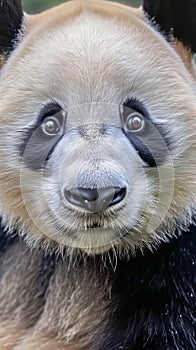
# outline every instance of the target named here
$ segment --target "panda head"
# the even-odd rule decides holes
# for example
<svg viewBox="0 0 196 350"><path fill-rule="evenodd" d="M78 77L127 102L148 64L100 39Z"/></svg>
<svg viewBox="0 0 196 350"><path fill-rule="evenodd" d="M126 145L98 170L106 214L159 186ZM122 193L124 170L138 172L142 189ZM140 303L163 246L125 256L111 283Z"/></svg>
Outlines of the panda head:
<svg viewBox="0 0 196 350"><path fill-rule="evenodd" d="M110 2L98 1L73 1L35 16L24 14L19 0L5 1L0 4L0 60L1 64L0 79L0 209L2 221L10 231L17 230L30 245L87 254L98 254L106 252L112 248L119 254L126 252L131 255L136 249L152 248L188 226L194 217L196 200L195 170L196 166L196 142L195 138L196 116L196 94L195 71L192 55L196 48L196 5L191 1L156 1L144 1L143 8L135 9Z"/></svg>

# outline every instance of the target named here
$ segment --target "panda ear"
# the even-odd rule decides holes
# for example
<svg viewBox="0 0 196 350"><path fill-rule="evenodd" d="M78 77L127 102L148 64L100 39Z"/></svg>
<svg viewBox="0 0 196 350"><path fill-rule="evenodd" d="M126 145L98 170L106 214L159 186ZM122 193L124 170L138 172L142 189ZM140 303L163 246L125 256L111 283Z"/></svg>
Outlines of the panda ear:
<svg viewBox="0 0 196 350"><path fill-rule="evenodd" d="M156 22L159 26L162 32L169 37L171 33L175 37L194 52L196 52L196 0L143 0L143 6L144 12L146 12L149 18Z"/></svg>
<svg viewBox="0 0 196 350"><path fill-rule="evenodd" d="M14 42L20 30L22 25L23 15L21 0L0 0L0 55L7 55L11 52L14 47Z"/></svg>

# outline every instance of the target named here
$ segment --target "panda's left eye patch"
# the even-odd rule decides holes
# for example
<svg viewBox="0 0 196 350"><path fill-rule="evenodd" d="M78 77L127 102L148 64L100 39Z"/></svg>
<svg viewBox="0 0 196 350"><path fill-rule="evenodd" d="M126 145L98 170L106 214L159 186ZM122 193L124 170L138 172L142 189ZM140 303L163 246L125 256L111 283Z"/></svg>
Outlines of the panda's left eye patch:
<svg viewBox="0 0 196 350"><path fill-rule="evenodd" d="M38 169L43 167L46 160L48 160L55 148L58 143L65 132L66 116L66 112L60 108L57 104L49 104L42 109L35 124L27 131L26 136L22 143L20 147L20 151L22 158L23 162L31 169Z"/></svg>
<svg viewBox="0 0 196 350"><path fill-rule="evenodd" d="M164 124L160 123L154 117L153 120L145 107L142 103L135 99L127 99L120 107L120 113L122 124L122 131L130 141L132 145L135 149L142 160L150 167L156 167L160 165L165 161L166 157L169 153L171 141L168 139Z"/></svg>

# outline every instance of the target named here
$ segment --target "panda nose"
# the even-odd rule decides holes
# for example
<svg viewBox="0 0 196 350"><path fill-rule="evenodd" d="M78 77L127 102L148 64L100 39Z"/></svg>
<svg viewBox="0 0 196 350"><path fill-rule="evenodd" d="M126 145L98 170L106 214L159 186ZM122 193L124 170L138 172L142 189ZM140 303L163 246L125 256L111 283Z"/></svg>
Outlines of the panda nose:
<svg viewBox="0 0 196 350"><path fill-rule="evenodd" d="M95 213L96 212L100 212L104 210L109 207L113 206L121 202L124 198L126 194L126 188L113 187L109 187L101 189L94 188L96 189L85 188L77 187L79 188L74 188L70 190L64 190L64 196L68 202L76 206L81 207Z"/></svg>

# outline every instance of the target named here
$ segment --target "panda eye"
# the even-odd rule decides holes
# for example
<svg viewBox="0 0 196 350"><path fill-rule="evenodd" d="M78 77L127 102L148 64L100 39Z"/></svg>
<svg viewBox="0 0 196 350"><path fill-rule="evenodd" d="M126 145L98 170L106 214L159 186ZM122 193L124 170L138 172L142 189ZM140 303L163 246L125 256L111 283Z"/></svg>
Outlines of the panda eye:
<svg viewBox="0 0 196 350"><path fill-rule="evenodd" d="M44 119L41 125L41 129L43 134L46 136L54 136L60 133L61 130L61 126L59 120L54 116L49 116Z"/></svg>
<svg viewBox="0 0 196 350"><path fill-rule="evenodd" d="M143 115L140 113L135 111L135 112L130 113L127 117L125 122L125 126L128 131L134 132L134 133L143 131L145 127L145 123Z"/></svg>
<svg viewBox="0 0 196 350"><path fill-rule="evenodd" d="M135 99L126 99L120 106L120 115L124 130L128 132L129 133L135 133L135 134L143 132L147 126L149 118L149 115L146 109L143 105L142 103Z"/></svg>

